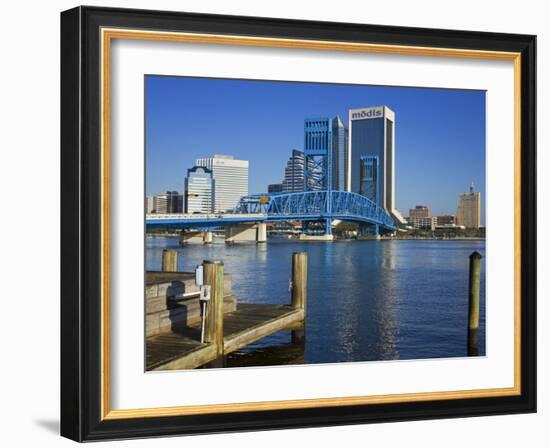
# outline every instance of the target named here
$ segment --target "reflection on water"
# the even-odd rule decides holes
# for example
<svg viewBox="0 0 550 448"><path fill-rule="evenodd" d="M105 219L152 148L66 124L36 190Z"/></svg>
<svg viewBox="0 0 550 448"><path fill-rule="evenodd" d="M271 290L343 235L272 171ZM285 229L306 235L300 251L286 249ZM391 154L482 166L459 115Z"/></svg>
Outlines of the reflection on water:
<svg viewBox="0 0 550 448"><path fill-rule="evenodd" d="M233 291L239 302L258 303L291 303L288 288L291 266L291 253L298 251L308 252L308 290L305 338L297 342L291 331L284 331L263 339L230 355L225 361L227 366L253 366L266 365L454 357L467 355L466 333L468 309L468 257L475 249L485 256L485 241L340 241L332 243L318 243L281 240L262 245L251 244L229 245L224 244L179 246L177 239L148 238L146 244L146 269L159 269L163 248L170 247L179 251L178 270L189 271L206 259L219 259L225 263L225 270L233 275ZM479 353L485 355L485 263L483 258L481 286Z"/></svg>

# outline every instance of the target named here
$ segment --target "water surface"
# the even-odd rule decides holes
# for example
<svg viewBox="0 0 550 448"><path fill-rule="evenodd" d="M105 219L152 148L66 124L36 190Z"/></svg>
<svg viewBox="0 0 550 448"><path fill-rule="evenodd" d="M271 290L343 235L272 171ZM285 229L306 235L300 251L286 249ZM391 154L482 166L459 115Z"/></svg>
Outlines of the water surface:
<svg viewBox="0 0 550 448"><path fill-rule="evenodd" d="M230 355L226 361L226 366L239 366L435 358L467 356L468 281L469 255L476 250L485 256L485 241L419 240L311 242L303 243L293 240L271 240L266 244L224 244L179 246L176 238L146 238L146 269L159 271L163 248L179 250L178 265L180 271L191 271L205 259L223 260L226 271L233 275L233 292L239 302L290 304L289 282L292 252L305 251L308 255L308 289L305 337L286 331L275 334ZM482 262L479 344L479 355L485 355L485 258Z"/></svg>

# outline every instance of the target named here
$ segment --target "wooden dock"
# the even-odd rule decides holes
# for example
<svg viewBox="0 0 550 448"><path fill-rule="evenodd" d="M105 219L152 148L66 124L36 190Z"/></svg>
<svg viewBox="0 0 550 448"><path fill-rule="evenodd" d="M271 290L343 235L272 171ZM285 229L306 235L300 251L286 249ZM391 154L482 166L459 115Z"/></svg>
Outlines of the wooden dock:
<svg viewBox="0 0 550 448"><path fill-rule="evenodd" d="M305 315L304 310L293 308L289 305L237 304L237 310L224 315L223 350L223 356L274 333L303 322ZM213 361L218 357L216 346L212 343L200 343L200 325L195 325L180 333L167 333L147 338L146 345L146 370L157 370L192 369Z"/></svg>
<svg viewBox="0 0 550 448"><path fill-rule="evenodd" d="M295 253L293 257L292 282L292 300L290 305L262 304L239 304L227 307L227 292L223 289L224 281L223 264L217 263L205 264L206 283L211 285L212 293L207 314L205 342L201 343L201 329L199 320L194 320L171 331L151 335L146 338L146 370L169 370L192 369L205 365L276 332L286 329L303 328L305 320L306 287L307 281L307 259L305 253Z"/></svg>

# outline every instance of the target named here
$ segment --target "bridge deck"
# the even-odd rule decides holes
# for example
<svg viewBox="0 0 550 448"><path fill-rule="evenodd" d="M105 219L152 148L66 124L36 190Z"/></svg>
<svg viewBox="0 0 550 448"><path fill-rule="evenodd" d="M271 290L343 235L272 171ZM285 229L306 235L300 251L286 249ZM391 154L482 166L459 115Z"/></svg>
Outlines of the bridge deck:
<svg viewBox="0 0 550 448"><path fill-rule="evenodd" d="M305 316L304 310L293 308L287 305L253 304L237 304L237 310L224 315L224 356L240 348L276 332L302 322ZM177 333L170 333L147 337L146 342L146 370L160 370L193 369L215 360L217 356L214 344L200 342L200 328L198 324L183 329Z"/></svg>

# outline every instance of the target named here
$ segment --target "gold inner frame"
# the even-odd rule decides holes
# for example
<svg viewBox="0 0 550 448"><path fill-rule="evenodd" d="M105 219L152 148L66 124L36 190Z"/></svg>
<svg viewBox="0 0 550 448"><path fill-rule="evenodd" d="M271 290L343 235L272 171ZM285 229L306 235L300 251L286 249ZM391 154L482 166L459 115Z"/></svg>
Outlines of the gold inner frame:
<svg viewBox="0 0 550 448"><path fill-rule="evenodd" d="M267 410L301 409L319 407L358 405L509 396L521 394L521 263L520 228L521 200L521 53L508 52L376 44L310 40L168 32L161 32L125 29L101 28L101 211L101 294L101 419L119 419L176 416ZM112 39L122 39L210 44L303 49L424 56L448 57L513 61L514 65L514 358L514 387L483 389L327 398L236 403L128 409L110 409L110 355L110 150L110 52Z"/></svg>

